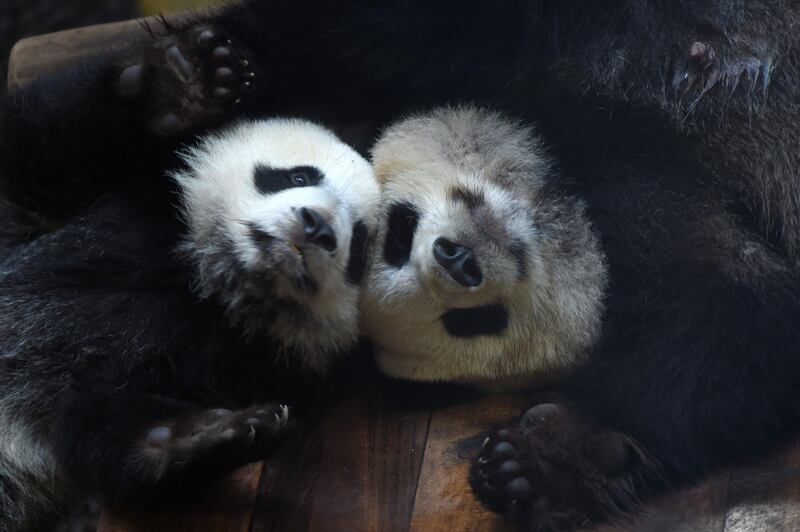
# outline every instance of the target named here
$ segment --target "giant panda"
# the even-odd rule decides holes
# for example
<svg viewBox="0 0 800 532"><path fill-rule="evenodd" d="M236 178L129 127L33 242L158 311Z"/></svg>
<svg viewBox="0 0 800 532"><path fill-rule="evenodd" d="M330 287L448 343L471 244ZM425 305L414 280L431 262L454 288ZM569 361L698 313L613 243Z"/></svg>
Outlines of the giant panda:
<svg viewBox="0 0 800 532"><path fill-rule="evenodd" d="M573 529L633 514L643 500L702 478L708 472L767 451L792 436L800 426L797 386L800 376L797 360L800 280L800 197L797 102L799 94L798 6L776 1L697 0L677 3L654 0L612 0L601 2L518 0L506 4L408 1L342 2L248 0L170 26L167 37L144 38L141 49L167 51L173 58L173 78L195 84L193 62L204 57L208 31L243 46L255 80L243 98L234 90L193 91L170 109L144 103L144 111L169 134L194 121L198 98L224 99L246 116L291 109L310 101L334 115L352 120L388 121L409 110L471 100L535 123L559 164L558 181L585 201L586 215L598 233L609 271L599 338L575 372L544 395L533 393L530 408L515 422L492 431L471 472L472 485L481 501L531 530ZM69 119L69 132L100 147L91 154L101 160L108 146L145 143L146 130L120 130L103 97L121 74L97 71L59 111ZM145 54L123 80L132 94L154 71ZM49 153L78 168L81 150L64 134L62 149ZM99 135L75 109L90 109L89 118L111 122ZM205 65L200 78L228 77L229 72Z"/></svg>
<svg viewBox="0 0 800 532"><path fill-rule="evenodd" d="M453 380L496 389L530 386L535 380L551 380L582 363L599 335L606 284L606 263L597 236L585 214L585 204L554 183L555 170L543 142L529 128L491 111L470 106L441 108L407 117L389 125L381 134L371 152L374 169L381 186L381 214L362 295L362 330L375 343L377 367L397 378L430 381Z"/></svg>
<svg viewBox="0 0 800 532"><path fill-rule="evenodd" d="M530 408L516 422L492 431L483 452L475 458L471 478L476 495L488 506L533 530L571 529L631 514L648 498L702 478L707 472L765 452L800 429L797 359L800 281L800 151L796 100L800 97L798 23L800 11L792 2L701 0L677 3L654 0L611 0L603 2L516 0L499 7L490 3L391 1L381 3L247 0L171 28L177 39L208 26L247 48L260 81L238 109L245 114L299 105L308 100L355 120L389 121L410 110L471 100L535 123L559 164L558 181L582 198L608 262L608 286L600 335L578 369L543 396L533 393ZM453 378L463 378L461 361Z"/></svg>
<svg viewBox="0 0 800 532"><path fill-rule="evenodd" d="M322 376L357 340L359 286L363 276L369 236L376 226L379 189L369 163L324 126L296 119L239 120L178 150L182 163L161 180L173 182L155 197L145 184L156 176L139 175L141 187L123 177L126 168L106 168L120 179L83 206L44 215L39 204L20 201L43 193L49 179L59 179L59 190L71 190L65 180L72 180L76 190L86 190L80 174L69 175L63 152L47 143L64 130L63 111L48 108L55 84L36 84L8 97L2 109L4 167L0 177L16 202L4 204L3 256L0 266L0 532L39 528L78 493L94 490L107 500L162 496L189 491L245 462L261 459L286 429L290 414L281 397L287 381L302 385L303 375ZM36 174L14 175L9 161L35 157ZM92 165L91 155L65 154L79 164ZM103 134L102 123L96 123L88 134ZM34 136L39 143L18 144Z"/></svg>

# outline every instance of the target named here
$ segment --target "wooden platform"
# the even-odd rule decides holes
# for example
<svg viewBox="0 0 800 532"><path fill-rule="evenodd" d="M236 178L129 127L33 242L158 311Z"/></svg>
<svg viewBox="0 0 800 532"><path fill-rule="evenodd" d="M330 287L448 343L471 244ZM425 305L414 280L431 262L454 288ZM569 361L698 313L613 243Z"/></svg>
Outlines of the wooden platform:
<svg viewBox="0 0 800 532"><path fill-rule="evenodd" d="M419 408L420 398L409 397L415 390L379 380L333 403L320 422L297 433L267 462L244 467L197 502L196 507L146 513L132 508L107 512L101 521L100 532L195 532L382 531L499 531L514 530L496 516L484 510L472 497L466 479L468 467L483 440L481 433L498 420L515 418L526 403L520 395L461 399L452 404L441 404L441 393L433 409ZM736 531L800 531L800 446L776 454L756 464L721 473L700 486L654 501L639 521L624 526L602 527L601 532L646 531Z"/></svg>

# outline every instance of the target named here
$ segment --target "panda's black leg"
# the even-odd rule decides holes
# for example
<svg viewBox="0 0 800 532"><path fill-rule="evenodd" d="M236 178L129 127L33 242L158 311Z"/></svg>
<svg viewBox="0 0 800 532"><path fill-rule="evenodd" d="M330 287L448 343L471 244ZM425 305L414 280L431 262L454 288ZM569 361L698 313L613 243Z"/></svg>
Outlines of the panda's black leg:
<svg viewBox="0 0 800 532"><path fill-rule="evenodd" d="M235 108L253 89L257 80L256 72L244 48L235 42L221 29L207 23L176 29L165 23L163 31L153 31L138 60L123 67L119 75L118 90L122 99L133 103L142 110L145 126L156 135L164 137L178 137L192 134L220 123L234 112Z"/></svg>
<svg viewBox="0 0 800 532"><path fill-rule="evenodd" d="M177 494L200 487L240 465L261 459L270 452L287 428L289 414L287 406L271 404L236 410L220 408L204 408L143 395L118 396L111 400L98 394L82 394L72 397L61 412L52 434L58 458L68 473L109 499Z"/></svg>
<svg viewBox="0 0 800 532"><path fill-rule="evenodd" d="M648 498L698 480L712 470L759 455L790 439L800 426L800 403L796 391L800 376L797 354L800 343L800 300L800 279L788 268L763 285L728 280L721 274L682 278L682 291L656 316L645 314L648 302L627 298L621 312L605 329L607 336L582 367L561 385L558 396L527 411L516 424L493 431L472 470L471 482L478 496L488 505L536 531L567 529L603 522L629 513Z"/></svg>
<svg viewBox="0 0 800 532"><path fill-rule="evenodd" d="M646 469L655 470L655 464L650 463L635 441L619 432L595 426L589 421L580 417L563 404L541 403L528 410L517 424L494 430L487 438L471 472L470 481L476 493L486 505L535 531L568 530L590 523L602 521L629 511L637 505L637 499L632 489L634 477L651 474Z"/></svg>

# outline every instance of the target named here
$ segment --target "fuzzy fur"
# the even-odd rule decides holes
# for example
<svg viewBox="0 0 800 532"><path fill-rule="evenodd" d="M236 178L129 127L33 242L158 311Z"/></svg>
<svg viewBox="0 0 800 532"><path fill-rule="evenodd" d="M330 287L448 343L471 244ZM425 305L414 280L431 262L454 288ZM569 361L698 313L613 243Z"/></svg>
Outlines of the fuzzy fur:
<svg viewBox="0 0 800 532"><path fill-rule="evenodd" d="M434 104L471 100L536 122L566 183L586 202L588 218L599 232L610 272L601 342L591 351L585 366L558 388L557 403L568 411L538 436L515 424L494 440L513 439L523 472L514 488L526 483L543 491L544 500L561 501L553 508L522 489L500 496L508 486L480 481L507 482L498 469L476 464L475 487L482 500L534 530L570 528L627 514L643 499L702 477L708 471L768 450L797 432L800 408L797 397L800 294L800 132L795 102L800 98L800 55L795 28L800 18L796 3L781 0L599 1L514 0L500 8L488 3L434 2L252 2L235 5L209 20L250 48L254 62L270 76L246 107L254 112L313 103L355 121L367 115L378 121ZM606 433L625 448L637 449L627 468L609 475L598 463L598 448ZM537 477L537 465L547 458L578 488L569 498L556 489L563 479ZM319 83L298 87L297 80L311 77Z"/></svg>
<svg viewBox="0 0 800 532"><path fill-rule="evenodd" d="M791 437L800 425L798 345L800 314L800 178L800 132L796 104L800 95L799 7L786 0L696 0L677 3L665 0L515 0L498 7L490 3L391 1L377 3L250 0L175 29L189 32L199 24L212 25L245 46L260 70L255 89L239 109L247 115L312 107L334 119L386 121L409 109L473 100L537 123L567 186L585 201L587 216L600 235L610 274L601 337L583 367L542 400L557 401L556 415L544 417L539 409L493 434L473 471L473 485L481 500L532 530L568 529L630 514L645 499L703 477L708 471L763 453ZM83 92L55 103L42 98L42 106L56 108L69 134L33 133L34 128L9 128L2 141L11 146L38 146L39 134L60 139L63 149L49 153L63 171L86 177L67 188L56 173L36 187L26 187L39 162L24 149L4 149L3 169L13 168L19 190L57 207L62 197L92 198L107 186L107 175L81 171L87 141L102 159L106 147L147 144L145 135L118 127L114 112L100 114L106 100L84 84ZM102 116L112 122L101 130L86 125Z"/></svg>
<svg viewBox="0 0 800 532"><path fill-rule="evenodd" d="M128 147L101 154L93 159L67 149L74 143L106 147L128 131L135 136L141 116L126 109L100 69L87 68L16 91L3 102L0 135L3 160L0 177L10 202L4 202L0 291L0 532L42 527L84 489L99 491L106 500L177 493L199 486L239 464L261 458L286 426L287 408L271 403L304 379L298 369L323 374L336 356L354 345L357 333L357 284L347 279L352 226L362 221L367 232L374 228L379 188L368 163L323 127L300 120L243 121L182 151L185 162L169 179L162 171L173 160L163 148L153 150L152 158L132 156L127 166ZM260 193L253 178L255 167L287 168L312 164L322 178L308 186L289 186L278 192ZM336 234L337 248L318 253L304 238L301 206L323 211ZM290 287L292 268L302 268L317 286L311 294ZM82 104L84 113L76 113L76 137L61 137L71 104ZM282 246L266 245L251 232L256 225ZM107 119L122 129L101 129ZM225 279L235 272L233 285ZM54 88L61 99L51 99Z"/></svg>
<svg viewBox="0 0 800 532"><path fill-rule="evenodd" d="M599 335L606 278L604 259L596 236L584 214L585 207L579 199L568 197L552 184L554 170L542 144L531 130L489 111L468 107L438 110L399 121L383 132L372 151L373 164L382 186L383 221L378 229L363 297L363 330L377 345L377 361L382 370L394 376L418 380L452 380L501 386L526 385L539 375L567 371L581 362ZM508 327L499 333L462 338L448 334L439 318L449 310L499 304L509 312ZM387 227L390 207L398 202L412 205L420 213L408 262L399 268L385 261L381 244L391 237ZM479 286L466 288L453 281L435 261L432 250L437 239L444 237L472 249L483 277ZM462 192L475 200L458 198Z"/></svg>

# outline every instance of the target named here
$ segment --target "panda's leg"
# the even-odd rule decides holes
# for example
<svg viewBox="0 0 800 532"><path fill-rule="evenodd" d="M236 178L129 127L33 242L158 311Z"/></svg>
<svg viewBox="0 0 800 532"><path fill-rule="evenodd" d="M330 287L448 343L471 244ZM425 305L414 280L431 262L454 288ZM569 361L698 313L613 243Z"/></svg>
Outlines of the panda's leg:
<svg viewBox="0 0 800 532"><path fill-rule="evenodd" d="M211 24L199 23L182 29L164 22L150 28L150 34L136 58L121 67L118 83L118 88L121 99L138 107L144 127L159 137L166 138L186 137L223 122L252 90L257 84L256 71L247 51L222 29Z"/></svg>
<svg viewBox="0 0 800 532"><path fill-rule="evenodd" d="M193 135L220 122L230 115L255 81L255 74L241 47L236 45L220 30L199 26L180 32L166 25L144 38L137 59L121 65L115 57L99 56L90 62L74 66L11 91L0 98L0 186L7 197L16 203L45 211L63 210L77 203L88 203L110 188L124 184L141 188L153 187L147 179L163 179L163 170L176 163L173 150Z"/></svg>
<svg viewBox="0 0 800 532"><path fill-rule="evenodd" d="M800 424L800 401L796 392L800 377L800 328L799 281L788 274L759 282L760 288L710 279L704 287L692 292L692 305L677 305L646 321L635 318L636 310L612 327L619 327L575 379L564 388L559 396L544 398L522 416L518 423L492 431L472 470L471 482L476 493L488 506L524 524L530 531L569 529L622 516L636 508L642 499L701 478L707 471L763 452L787 439Z"/></svg>
<svg viewBox="0 0 800 532"><path fill-rule="evenodd" d="M273 448L287 428L289 414L287 406L270 404L235 410L220 408L210 409L149 395L92 392L75 394L65 402L51 431L57 459L70 477L109 499L176 494L204 486L208 481L225 474L237 466L261 459Z"/></svg>

